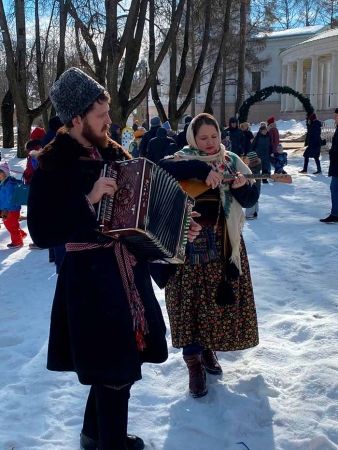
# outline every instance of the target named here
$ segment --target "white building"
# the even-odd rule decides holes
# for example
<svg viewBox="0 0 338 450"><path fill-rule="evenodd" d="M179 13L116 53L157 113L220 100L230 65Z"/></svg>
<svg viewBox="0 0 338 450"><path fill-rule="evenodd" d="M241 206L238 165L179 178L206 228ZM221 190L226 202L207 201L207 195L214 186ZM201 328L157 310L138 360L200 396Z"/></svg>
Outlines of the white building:
<svg viewBox="0 0 338 450"><path fill-rule="evenodd" d="M246 91L245 98L266 87L276 85L287 85L299 92L309 97L312 104L320 119L332 118L332 110L338 107L338 28L333 29L323 25L317 25L267 33L267 45L260 55L262 59L270 58L270 64L261 72L246 72ZM293 118L298 119L304 119L304 112L299 101L292 96L274 93L265 101L257 103L251 107L248 120L253 123L263 121L272 116L286 120ZM208 85L208 79L202 79L194 100L196 114L203 112ZM236 97L236 84L226 86L226 121L235 113L234 108ZM161 66L159 77L163 83L161 99L164 106L167 107L168 101L167 91L169 82L168 61ZM220 120L220 104L217 98L214 104L214 115ZM150 116L157 115L155 105L150 101ZM190 114L192 109L188 109L185 114Z"/></svg>

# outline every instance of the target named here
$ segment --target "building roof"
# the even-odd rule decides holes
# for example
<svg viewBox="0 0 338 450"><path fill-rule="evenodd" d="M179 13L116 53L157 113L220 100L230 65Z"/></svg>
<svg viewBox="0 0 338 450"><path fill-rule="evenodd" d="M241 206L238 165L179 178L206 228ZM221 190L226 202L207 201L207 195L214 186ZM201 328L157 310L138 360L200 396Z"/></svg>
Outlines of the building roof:
<svg viewBox="0 0 338 450"><path fill-rule="evenodd" d="M327 25L313 25L315 26L302 27L278 31L266 32L262 33L264 32L258 34L258 37L267 37L272 39L281 38L286 38L295 36L316 34L318 33L327 27Z"/></svg>
<svg viewBox="0 0 338 450"><path fill-rule="evenodd" d="M305 43L311 42L327 38L338 36L338 28L332 28L334 29L329 29L317 34L314 36L296 45L301 45Z"/></svg>

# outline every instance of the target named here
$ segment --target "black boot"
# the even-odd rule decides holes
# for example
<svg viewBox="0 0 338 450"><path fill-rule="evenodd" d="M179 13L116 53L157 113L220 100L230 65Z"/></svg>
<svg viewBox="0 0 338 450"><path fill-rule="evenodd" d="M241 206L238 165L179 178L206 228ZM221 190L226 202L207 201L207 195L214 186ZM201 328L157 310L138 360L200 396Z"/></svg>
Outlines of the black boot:
<svg viewBox="0 0 338 450"><path fill-rule="evenodd" d="M128 450L143 450L145 446L143 440L140 438L136 436L132 435L127 435L127 446ZM80 435L80 446L81 450L97 450L97 442L82 433Z"/></svg>
<svg viewBox="0 0 338 450"><path fill-rule="evenodd" d="M322 173L321 169L317 169L317 171L312 174L322 174Z"/></svg>
<svg viewBox="0 0 338 450"><path fill-rule="evenodd" d="M201 362L201 355L197 354L186 356L182 356L187 365L189 373L189 387L190 395L195 398L203 397L207 394L208 390L206 384L206 375L205 370Z"/></svg>
<svg viewBox="0 0 338 450"><path fill-rule="evenodd" d="M333 216L331 213L327 218L323 219L320 219L320 222L325 223L336 223L338 222L338 218L337 216Z"/></svg>
<svg viewBox="0 0 338 450"><path fill-rule="evenodd" d="M307 173L307 170L303 169L302 170L297 173Z"/></svg>

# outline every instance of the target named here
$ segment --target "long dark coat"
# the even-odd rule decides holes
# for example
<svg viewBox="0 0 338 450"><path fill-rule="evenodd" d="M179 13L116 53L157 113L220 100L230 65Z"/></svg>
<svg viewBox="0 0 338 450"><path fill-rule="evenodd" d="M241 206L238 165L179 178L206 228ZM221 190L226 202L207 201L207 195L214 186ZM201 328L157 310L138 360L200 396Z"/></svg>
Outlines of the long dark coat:
<svg viewBox="0 0 338 450"><path fill-rule="evenodd" d="M114 250L110 247L83 251L67 252L61 266L52 309L47 368L54 371L72 371L76 372L82 384L98 384L119 385L133 382L141 378L141 362L163 362L167 359L166 330L161 311L153 291L147 262L138 256L134 270L135 282L145 308L149 331L145 338L147 348L142 352L138 351L130 312ZM33 240L39 247L46 248L53 247L68 243L109 243L112 239L97 231L98 225L95 215L91 212L85 196L90 192L95 182L99 177L103 163L89 158L85 149L67 134L59 134L53 142L44 149L39 161L39 167L33 177L28 204L28 227ZM123 160L131 156L111 140L109 148L99 150L104 160Z"/></svg>
<svg viewBox="0 0 338 450"><path fill-rule="evenodd" d="M307 135L306 142L307 147L303 155L304 157L313 158L318 157L320 156L321 144L321 123L319 120L315 119L315 120L311 122Z"/></svg>
<svg viewBox="0 0 338 450"><path fill-rule="evenodd" d="M337 124L335 131L332 141L332 146L329 153L330 163L328 176L338 177L338 126Z"/></svg>

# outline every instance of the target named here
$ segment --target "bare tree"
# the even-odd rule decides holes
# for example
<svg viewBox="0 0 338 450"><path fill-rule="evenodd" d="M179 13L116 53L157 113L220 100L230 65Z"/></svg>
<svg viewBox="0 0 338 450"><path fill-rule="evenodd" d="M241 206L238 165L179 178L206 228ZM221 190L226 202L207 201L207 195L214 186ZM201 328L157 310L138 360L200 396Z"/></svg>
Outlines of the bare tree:
<svg viewBox="0 0 338 450"><path fill-rule="evenodd" d="M35 118L39 116L49 104L49 99L46 100L36 108L30 109L27 92L27 60L26 21L25 2L22 0L15 0L14 4L14 8L16 32L16 49L13 48L12 40L15 43L15 38L10 33L6 14L2 0L0 0L0 24L6 56L6 73L10 90L13 96L16 109L18 124L18 128L17 151L18 157L25 157L25 144L29 137L32 123Z"/></svg>

